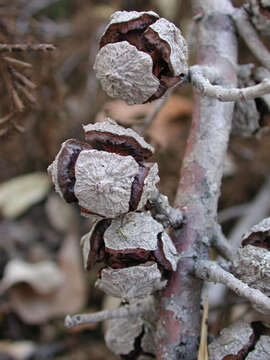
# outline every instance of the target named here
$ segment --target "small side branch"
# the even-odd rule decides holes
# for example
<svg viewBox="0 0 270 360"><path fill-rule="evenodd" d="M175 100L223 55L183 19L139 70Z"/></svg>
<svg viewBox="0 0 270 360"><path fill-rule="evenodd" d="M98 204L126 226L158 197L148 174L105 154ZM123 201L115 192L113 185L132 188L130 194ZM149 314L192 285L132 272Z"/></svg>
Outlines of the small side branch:
<svg viewBox="0 0 270 360"><path fill-rule="evenodd" d="M111 319L121 318L125 317L136 316L152 311L154 305L152 301L148 301L142 300L143 301L138 301L129 305L122 306L116 309L110 310L105 310L94 313L86 314L78 314L71 316L67 315L65 319L65 326L68 328L72 328L81 325L92 323L100 322Z"/></svg>
<svg viewBox="0 0 270 360"><path fill-rule="evenodd" d="M52 51L56 49L55 46L54 46L50 44L0 44L0 52L14 52L33 51Z"/></svg>
<svg viewBox="0 0 270 360"><path fill-rule="evenodd" d="M211 242L212 246L218 251L221 256L230 261L234 260L233 259L233 250L230 244L224 235L221 229L220 225L216 224L216 228Z"/></svg>
<svg viewBox="0 0 270 360"><path fill-rule="evenodd" d="M153 111L149 115L145 117L143 127L143 131L145 132L151 125L154 121L161 110L168 100L168 99L172 92L172 89L170 89L161 99L157 100Z"/></svg>
<svg viewBox="0 0 270 360"><path fill-rule="evenodd" d="M243 39L246 43L246 44L254 55L260 61L262 65L270 70L270 54L268 50L261 41L259 36L257 32L250 22L247 12L243 9L234 9L236 10L232 13L232 17L236 25L238 32Z"/></svg>
<svg viewBox="0 0 270 360"><path fill-rule="evenodd" d="M235 101L245 101L253 99L269 93L270 93L270 79L265 79L259 84L252 86L244 88L225 88L221 86L211 84L206 74L210 72L209 69L198 66L194 66L190 68L190 79L193 86L197 88L202 95L217 99L224 102Z"/></svg>
<svg viewBox="0 0 270 360"><path fill-rule="evenodd" d="M164 195L160 193L158 193L156 197L156 198L150 200L150 205L155 209L157 213L156 218L162 222L165 227L171 226L175 229L180 228L184 221L184 216L182 212L178 209L171 207L169 204L167 196Z"/></svg>
<svg viewBox="0 0 270 360"><path fill-rule="evenodd" d="M260 291L256 289L250 287L238 279L233 275L225 270L216 263L212 261L198 261L195 265L195 272L196 276L206 281L222 283L232 290L238 295L247 298L251 303L255 304L265 311L270 313L270 299Z"/></svg>

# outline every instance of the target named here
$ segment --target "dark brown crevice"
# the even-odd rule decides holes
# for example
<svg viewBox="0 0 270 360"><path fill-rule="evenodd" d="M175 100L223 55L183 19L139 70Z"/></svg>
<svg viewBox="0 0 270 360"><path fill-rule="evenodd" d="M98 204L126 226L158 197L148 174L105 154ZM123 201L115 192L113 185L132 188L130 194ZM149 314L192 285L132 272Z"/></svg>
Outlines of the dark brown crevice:
<svg viewBox="0 0 270 360"><path fill-rule="evenodd" d="M166 259L163 248L162 236L162 232L161 231L158 235L158 246L157 250L154 251L154 255L157 263L162 266L162 269L166 271L172 271L172 266L170 262Z"/></svg>
<svg viewBox="0 0 270 360"><path fill-rule="evenodd" d="M139 265L144 264L149 261L153 261L155 260L153 255L151 251L146 250L139 248L134 249L114 250L105 247L105 263L112 268L115 269L125 268Z"/></svg>
<svg viewBox="0 0 270 360"><path fill-rule="evenodd" d="M143 351L141 344L142 339L145 333L145 330L143 325L143 328L141 332L134 340L134 350L129 353L130 354L120 355L120 356L122 359L127 360L135 360L139 358L139 357L143 355L148 356L154 359L155 357L153 354L149 353Z"/></svg>
<svg viewBox="0 0 270 360"><path fill-rule="evenodd" d="M140 166L138 174L135 177L132 184L131 189L131 194L129 204L129 211L135 211L137 208L141 198L143 190L145 178L146 178L150 170L150 166Z"/></svg>
<svg viewBox="0 0 270 360"><path fill-rule="evenodd" d="M60 188L62 192L64 198L68 203L73 202L79 202L74 193L74 187L76 179L75 176L75 164L79 155L82 150L88 150L93 148L89 145L74 139L69 139L71 140L67 140L59 155L58 159L57 170L58 171L57 176L57 180Z"/></svg>
<svg viewBox="0 0 270 360"><path fill-rule="evenodd" d="M252 245L253 246L270 250L270 231L264 231L260 232L252 233L249 237L242 241L242 246Z"/></svg>
<svg viewBox="0 0 270 360"><path fill-rule="evenodd" d="M152 151L148 149L144 148L133 138L129 136L113 134L114 133L92 130L94 131L87 131L85 134L85 140L95 149L99 150L118 154L123 156L127 156L129 155L133 157L139 164L144 160L149 159L152 155Z"/></svg>
<svg viewBox="0 0 270 360"><path fill-rule="evenodd" d="M265 102L262 98L255 98L256 107L259 114L260 115L259 122L260 127L270 126L270 113L268 105Z"/></svg>
<svg viewBox="0 0 270 360"><path fill-rule="evenodd" d="M162 275L162 279L167 279L171 271L171 265L163 253L163 247L161 239L161 232L159 235L159 244L158 242L159 249L154 251L142 249L143 248L134 248L119 250L110 249L105 246L104 239L104 234L106 230L111 224L111 220L105 219L97 224L90 238L90 244L91 248L88 257L87 266L87 270L91 270L96 263L104 262L105 268L109 267L113 269L120 269L142 265L148 266L150 264L156 263Z"/></svg>
<svg viewBox="0 0 270 360"><path fill-rule="evenodd" d="M123 41L123 40L122 36L127 34L132 31L136 31L140 33L143 33L147 28L158 20L159 19L155 16L147 14L143 14L143 15L136 19L125 22L119 23L115 23L109 26L105 33L102 37L100 41L100 45L99 47L100 49L104 46L110 43L114 43L116 42Z"/></svg>
<svg viewBox="0 0 270 360"><path fill-rule="evenodd" d="M104 261L105 257L105 249L103 236L106 230L110 225L112 220L108 219L104 219L104 220L99 221L96 225L94 230L89 241L90 241L90 250L87 261L87 270L91 270L97 262L101 262Z"/></svg>

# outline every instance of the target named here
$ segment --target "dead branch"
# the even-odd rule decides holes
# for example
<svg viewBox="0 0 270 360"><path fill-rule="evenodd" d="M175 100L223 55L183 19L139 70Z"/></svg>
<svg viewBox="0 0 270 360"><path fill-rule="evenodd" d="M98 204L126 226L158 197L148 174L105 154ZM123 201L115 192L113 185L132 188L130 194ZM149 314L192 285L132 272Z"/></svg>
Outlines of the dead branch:
<svg viewBox="0 0 270 360"><path fill-rule="evenodd" d="M230 243L235 250L240 246L242 239L243 234L247 232L249 229L251 227L261 220L266 216L270 209L269 193L270 191L270 179L269 177L262 187L259 192L251 203L249 204L245 214L239 221L230 234L229 239Z"/></svg>
<svg viewBox="0 0 270 360"><path fill-rule="evenodd" d="M160 193L158 193L156 198L152 199L151 199L150 203L155 209L158 215L157 218L163 222L165 227L171 226L172 227L176 229L180 227L183 224L184 220L184 214L178 209L176 209L170 206L168 200L167 196L164 195Z"/></svg>
<svg viewBox="0 0 270 360"><path fill-rule="evenodd" d="M232 261L234 256L233 249L231 245L223 233L221 228L220 225L216 224L216 230L213 236L211 243L214 248L218 251L221 256L230 261Z"/></svg>
<svg viewBox="0 0 270 360"><path fill-rule="evenodd" d="M222 283L232 290L238 295L247 298L251 303L255 304L270 314L270 299L260 291L256 289L252 288L247 285L230 273L226 271L215 262L211 261L203 261L198 261L195 265L195 272L198 277L206 281Z"/></svg>
<svg viewBox="0 0 270 360"><path fill-rule="evenodd" d="M232 17L234 21L237 28L238 32L245 42L251 51L260 62L264 66L270 70L270 54L268 50L261 41L259 36L257 32L251 23L248 16L247 12L243 9L235 9L232 13Z"/></svg>
<svg viewBox="0 0 270 360"><path fill-rule="evenodd" d="M181 256L177 271L173 273L166 288L160 297L160 309L157 333L157 358L175 360L180 358L196 360L200 333L200 296L203 283L201 279L194 277L194 258L207 259L209 245L215 231L214 225L217 213L217 205L225 155L226 153L231 126L231 122L234 104L229 102L225 103L196 93L191 129L181 171L181 177L175 202L176 207L182 210L185 209L186 223L178 230L174 232L174 241ZM231 8L230 1L193 0L194 14L202 10L203 16L197 21L198 27L197 47L200 66L208 65L218 72L219 85L226 88L235 87L237 83L236 71L237 41L233 23L228 14Z"/></svg>
<svg viewBox="0 0 270 360"><path fill-rule="evenodd" d="M154 305L152 300L150 301L148 297L147 301L143 299L144 300L133 302L135 303L125 305L113 310L105 310L94 313L88 314L78 314L71 316L67 315L65 319L65 323L66 327L71 328L81 325L86 324L105 321L105 320L114 319L133 316L137 316L151 311Z"/></svg>
<svg viewBox="0 0 270 360"><path fill-rule="evenodd" d="M197 65L190 68L190 76L192 85L197 88L202 95L217 99L224 102L231 101L245 101L253 99L269 93L270 93L270 79L265 79L259 84L252 86L244 88L227 88L217 85L212 85L207 77L206 78L205 72L209 73L212 69L203 69Z"/></svg>
<svg viewBox="0 0 270 360"><path fill-rule="evenodd" d="M15 52L34 51L52 51L56 49L54 45L50 44L0 44L0 52Z"/></svg>

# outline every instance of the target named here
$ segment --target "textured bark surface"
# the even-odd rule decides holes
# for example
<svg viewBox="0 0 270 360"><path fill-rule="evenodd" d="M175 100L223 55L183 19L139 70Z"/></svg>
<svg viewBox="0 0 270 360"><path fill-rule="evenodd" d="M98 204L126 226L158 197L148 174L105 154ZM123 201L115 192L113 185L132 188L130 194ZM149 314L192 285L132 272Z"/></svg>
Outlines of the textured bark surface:
<svg viewBox="0 0 270 360"><path fill-rule="evenodd" d="M224 103L196 94L192 124L182 167L181 174L175 205L186 212L186 224L179 230L174 233L174 240L181 257L179 262L177 271L173 273L160 299L160 309L157 336L157 358L170 360L181 359L190 360L197 359L197 352L200 330L200 295L203 282L193 276L194 260L208 258L208 248L214 229L220 185L223 169L224 157L226 152L231 126L231 122L234 103ZM202 12L203 16L198 22L197 56L199 65L207 65L218 71L217 84L229 87L236 87L236 71L237 45L234 27L228 15L230 8L230 4L227 0L219 1L193 1L195 15Z"/></svg>

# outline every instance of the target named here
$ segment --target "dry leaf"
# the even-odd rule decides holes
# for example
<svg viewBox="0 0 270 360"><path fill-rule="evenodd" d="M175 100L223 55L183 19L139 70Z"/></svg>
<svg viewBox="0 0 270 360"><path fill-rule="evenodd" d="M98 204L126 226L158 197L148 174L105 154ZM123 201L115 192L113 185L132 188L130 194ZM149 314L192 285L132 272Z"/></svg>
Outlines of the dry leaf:
<svg viewBox="0 0 270 360"><path fill-rule="evenodd" d="M39 279L39 283L35 278L35 286L31 283L27 282L14 284L9 290L10 298L10 304L14 311L18 313L24 322L31 324L39 324L46 321L51 318L56 317L63 316L68 313L78 312L84 304L86 297L86 285L84 279L79 250L79 242L76 236L70 234L65 240L59 254L58 260L58 264L53 266L56 269L53 274L50 271L51 282L54 284L48 292L40 291L44 286ZM61 272L61 282L56 287L56 279L58 275L59 281ZM34 270L32 277L40 277L36 275ZM32 264L33 267L38 264Z"/></svg>
<svg viewBox="0 0 270 360"><path fill-rule="evenodd" d="M3 279L2 279L0 288L1 292L5 291L10 288L22 284L26 284L33 289L34 292L41 295L45 295L49 294L57 289L63 283L64 277L61 271L57 265L51 261L44 261L37 263L28 263L22 260L14 259L9 262L5 268Z"/></svg>
<svg viewBox="0 0 270 360"><path fill-rule="evenodd" d="M0 211L3 216L9 219L13 219L21 215L33 205L37 203L43 199L49 191L51 184L50 179L46 173L36 172L14 178L4 183L0 184Z"/></svg>

